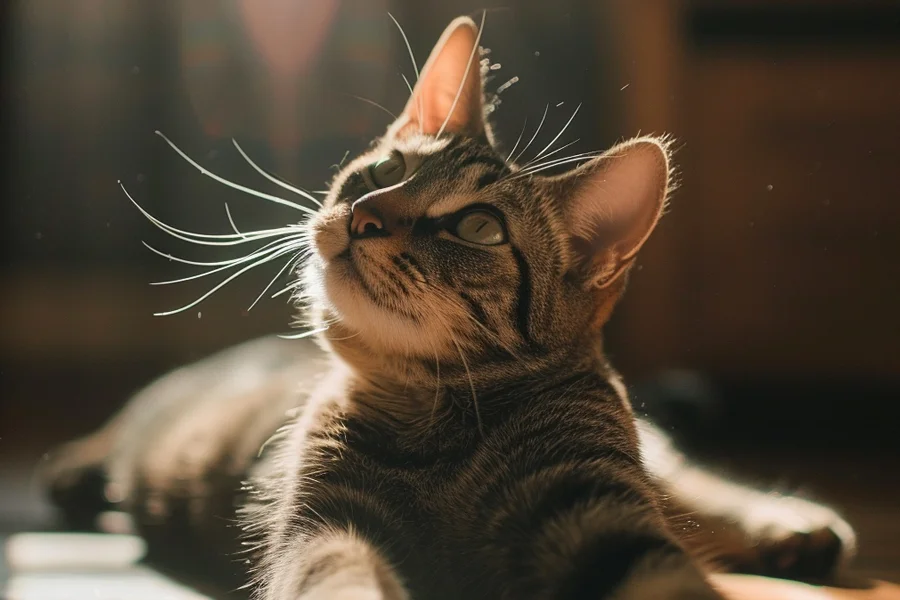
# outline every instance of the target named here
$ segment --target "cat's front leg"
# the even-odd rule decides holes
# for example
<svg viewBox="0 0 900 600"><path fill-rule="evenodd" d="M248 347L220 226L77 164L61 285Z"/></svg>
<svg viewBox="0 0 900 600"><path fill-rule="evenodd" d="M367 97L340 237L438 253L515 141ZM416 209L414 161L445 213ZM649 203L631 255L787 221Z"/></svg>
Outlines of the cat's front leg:
<svg viewBox="0 0 900 600"><path fill-rule="evenodd" d="M313 538L284 551L273 560L267 568L268 576L264 578L264 599L269 600L408 600L408 595L395 571L377 549L352 531L338 530L318 534Z"/></svg>

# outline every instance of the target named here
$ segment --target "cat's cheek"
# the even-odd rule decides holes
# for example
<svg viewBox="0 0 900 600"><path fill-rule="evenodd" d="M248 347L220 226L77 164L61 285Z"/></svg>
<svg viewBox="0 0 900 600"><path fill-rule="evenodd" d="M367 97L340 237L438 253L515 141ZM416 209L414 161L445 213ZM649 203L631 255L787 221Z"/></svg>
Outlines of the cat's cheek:
<svg viewBox="0 0 900 600"><path fill-rule="evenodd" d="M348 226L350 214L348 205L344 204L333 209L327 214L317 215L311 225L313 245L317 253L323 261L332 261L349 247L350 241Z"/></svg>

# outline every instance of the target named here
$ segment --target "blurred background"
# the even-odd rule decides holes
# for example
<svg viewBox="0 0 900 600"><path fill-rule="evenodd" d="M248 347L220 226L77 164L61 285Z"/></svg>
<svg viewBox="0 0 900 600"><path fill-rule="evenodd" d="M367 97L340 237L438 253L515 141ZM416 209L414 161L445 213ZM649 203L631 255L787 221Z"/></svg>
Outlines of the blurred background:
<svg viewBox="0 0 900 600"><path fill-rule="evenodd" d="M166 318L151 315L192 301L214 283L209 279L168 287L148 285L195 272L148 251L140 242L197 260L221 260L235 255L189 248L155 230L117 187L120 179L139 203L161 219L180 228L216 233L230 232L225 203L239 229L274 227L296 220L299 213L229 189L201 175L153 133L159 129L207 169L264 192L283 193L248 166L230 142L235 138L260 166L310 190L322 190L343 159L360 151L403 107L414 74L406 47L388 12L403 26L420 67L443 28L456 15L488 9L483 41L496 65L488 91L502 90L494 121L503 147L510 150L523 129L527 140L548 110L534 147L546 146L581 103L578 116L560 140L572 153L601 148L639 132L675 135L681 184L668 215L643 253L624 301L609 327L607 345L614 361L634 385L638 409L660 407L667 426L714 464L735 467L748 478L792 490L801 487L843 509L861 530L862 572L900 580L900 346L900 4L884 0L479 0L7 0L0 5L0 104L4 148L0 210L0 530L48 527L50 514L30 479L31 469L51 445L99 426L135 389L172 367L259 334L286 333L292 312L282 297L247 308L276 272L252 271L193 309Z"/></svg>

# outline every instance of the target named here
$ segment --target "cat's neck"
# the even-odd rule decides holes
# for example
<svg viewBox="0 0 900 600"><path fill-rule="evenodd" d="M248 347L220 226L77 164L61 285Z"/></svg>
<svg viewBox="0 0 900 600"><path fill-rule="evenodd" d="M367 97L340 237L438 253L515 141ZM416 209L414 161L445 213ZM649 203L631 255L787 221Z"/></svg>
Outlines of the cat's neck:
<svg viewBox="0 0 900 600"><path fill-rule="evenodd" d="M492 419L502 419L509 410L531 400L538 401L545 395L558 396L562 391L577 390L583 393L601 394L628 405L628 401L618 373L612 368L598 345L579 352L561 350L540 356L507 360L501 355L495 356L496 364L473 362L466 364L447 363L433 369L429 363L407 363L403 369L380 368L361 369L338 359L345 368L345 396L350 412L364 413L375 419L383 419L416 427L429 426L438 418L473 419L481 426Z"/></svg>

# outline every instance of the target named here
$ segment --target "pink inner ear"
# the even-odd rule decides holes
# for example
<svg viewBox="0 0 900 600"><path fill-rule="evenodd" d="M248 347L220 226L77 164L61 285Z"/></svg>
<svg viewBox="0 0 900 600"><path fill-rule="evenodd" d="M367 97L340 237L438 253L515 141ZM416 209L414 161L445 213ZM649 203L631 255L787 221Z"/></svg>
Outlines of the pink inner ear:
<svg viewBox="0 0 900 600"><path fill-rule="evenodd" d="M445 132L479 135L484 131L483 119L482 92L478 47L480 32L469 18L458 18L447 28L428 59L404 112L410 126L415 126L422 134L435 135Z"/></svg>
<svg viewBox="0 0 900 600"><path fill-rule="evenodd" d="M602 237L597 242L615 243L623 253L623 259L628 259L637 251L652 231L664 201L666 170L665 163L660 161L659 149L634 146L607 155L606 165L600 167L596 173L586 176L572 199L572 226L575 234L582 238Z"/></svg>
<svg viewBox="0 0 900 600"><path fill-rule="evenodd" d="M657 141L649 139L640 139L620 145L574 173L564 176L572 186L571 196L567 200L567 214L576 252L595 274L594 279L612 281L634 256L652 232L664 206L666 198L668 175L668 163L664 146Z"/></svg>

